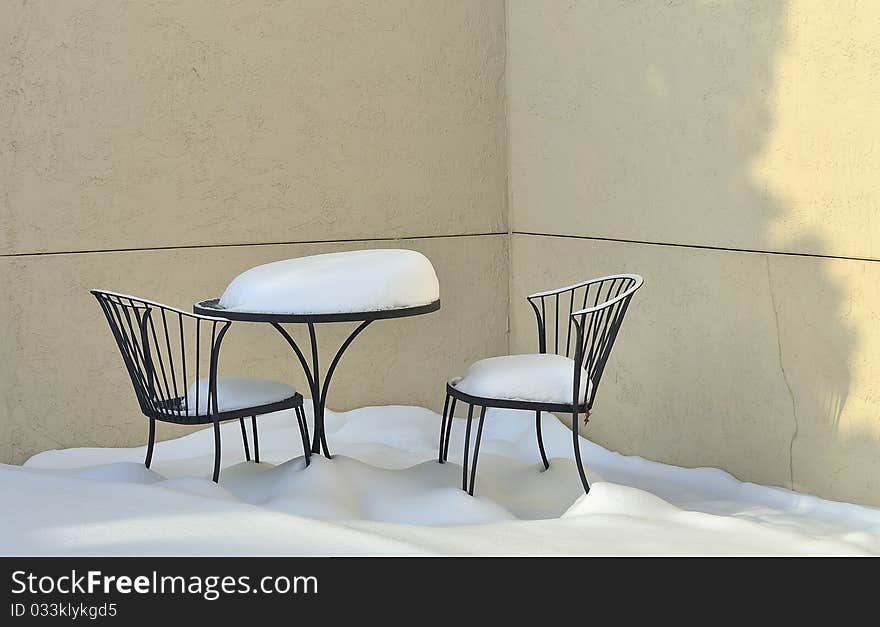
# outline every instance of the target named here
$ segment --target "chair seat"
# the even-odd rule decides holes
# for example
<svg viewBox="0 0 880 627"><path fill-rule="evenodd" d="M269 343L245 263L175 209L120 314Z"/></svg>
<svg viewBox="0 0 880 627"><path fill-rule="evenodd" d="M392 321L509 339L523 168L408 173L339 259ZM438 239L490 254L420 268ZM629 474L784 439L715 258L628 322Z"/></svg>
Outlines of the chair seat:
<svg viewBox="0 0 880 627"><path fill-rule="evenodd" d="M451 385L465 394L486 398L545 403L571 404L573 397L574 360L555 354L520 354L489 358L478 361L469 366L464 375L451 381ZM579 402L583 403L590 387L587 372L583 371L580 383Z"/></svg>
<svg viewBox="0 0 880 627"><path fill-rule="evenodd" d="M222 413L276 403L289 399L295 395L296 391L292 386L276 381L244 377L217 377L217 391L218 411ZM192 416L197 415L206 415L208 411L208 392L209 382L208 378L202 378L198 383L198 399L197 395L197 384L193 383L188 389L186 398L188 409L187 414Z"/></svg>

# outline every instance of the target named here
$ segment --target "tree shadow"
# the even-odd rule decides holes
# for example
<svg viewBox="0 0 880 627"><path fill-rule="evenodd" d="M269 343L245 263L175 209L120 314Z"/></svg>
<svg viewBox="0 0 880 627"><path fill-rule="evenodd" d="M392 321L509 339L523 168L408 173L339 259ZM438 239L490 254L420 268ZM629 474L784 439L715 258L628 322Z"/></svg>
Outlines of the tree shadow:
<svg viewBox="0 0 880 627"><path fill-rule="evenodd" d="M590 265L590 275L622 270L642 272L647 286L634 306L616 358L628 363L618 369L616 408L646 424L628 424L629 436L616 438L613 424L599 428L600 439L620 449L690 465L724 465L741 477L850 500L876 500L859 476L869 459L871 438L841 433L841 419L852 389L851 362L861 335L848 310L852 307L851 261L821 257L841 248L832 231L799 221L790 177L780 185L772 165L780 102L794 77L779 83L778 64L792 40L793 22L786 2L573 3L545 11L534 37L520 21L511 31L537 54L539 39L546 47L527 73L514 68L514 77L535 77L533 84L512 84L521 119L543 119L538 127L545 137L515 128L513 150L547 150L531 161L540 174L515 171L523 157L512 159L514 224L526 222L545 232L638 242L631 244L594 242L591 247L610 251L608 268L589 260L560 271L559 260L536 261L549 269L523 271L527 281L540 276L563 283L581 278L582 265ZM539 218L515 216L518 207L533 211L541 193L578 206L559 209L544 201ZM593 218L576 218L583 233L562 230L576 211ZM516 178L541 177L534 194ZM644 253L644 243L688 246L687 251L666 246ZM513 63L530 56L514 47ZM521 294L512 294L511 307L518 307ZM646 267L646 259L667 267ZM660 431L679 431L678 439ZM563 43L548 41L548 32ZM553 188L568 190L553 197Z"/></svg>

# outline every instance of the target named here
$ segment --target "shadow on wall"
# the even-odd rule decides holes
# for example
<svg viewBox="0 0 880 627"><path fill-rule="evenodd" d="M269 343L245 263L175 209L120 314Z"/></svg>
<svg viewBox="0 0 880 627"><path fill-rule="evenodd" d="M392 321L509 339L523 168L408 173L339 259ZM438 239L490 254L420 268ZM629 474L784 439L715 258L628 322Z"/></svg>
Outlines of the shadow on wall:
<svg viewBox="0 0 880 627"><path fill-rule="evenodd" d="M536 155L532 161L541 174L516 172L519 154L513 160L512 178L540 179L541 184L514 190L514 202L521 207L546 206L540 219L554 224L544 232L566 233L566 216L537 195L566 187L574 194L558 196L576 206L565 211L594 215L579 227L586 236L752 250L781 250L812 253L834 249L818 227L790 229L783 243L777 234L797 219L785 185L776 185L764 165L775 129L780 90L792 87L778 84L777 67L795 28L785 2L566 3L566 10L547 10L540 37L553 33L564 43L551 43L530 71L536 84L511 86L526 93L526 116L543 121L512 137ZM747 449L764 427L774 431L774 452L803 464L832 462L841 456L839 423L851 387L850 362L859 337L844 312L851 296L831 268L837 261L801 256L682 252L675 259L688 286L662 287L670 279L669 268L625 268L644 273L647 285L635 310L662 306L647 300L676 298L674 319L658 317L650 337L623 338L627 344L670 360L656 373L658 363L628 364L626 376L654 379L643 388L674 397L668 410L689 412L694 421L702 409L685 400L702 381L732 389L731 395L767 395L714 410L731 414L715 419L716 433L701 425L675 445L701 447L700 437ZM696 326L702 327L706 342L678 354L674 334L689 335ZM730 372L701 373L695 362L712 353ZM536 218L515 216L514 229L535 230L545 225ZM536 53L535 40L519 17L527 52L515 51L523 57ZM677 249L653 247L644 259L672 259ZM806 426L814 440L798 455L797 444ZM794 462L789 469L784 484L799 488ZM686 267L703 260L720 274ZM827 486L814 482L805 489L829 493ZM649 402L663 412L663 398ZM691 360L676 373L676 361ZM750 385L767 376L773 382ZM818 450L828 458L811 460ZM726 305L707 309L704 302ZM712 281L730 283L720 289ZM515 294L511 307L521 306Z"/></svg>

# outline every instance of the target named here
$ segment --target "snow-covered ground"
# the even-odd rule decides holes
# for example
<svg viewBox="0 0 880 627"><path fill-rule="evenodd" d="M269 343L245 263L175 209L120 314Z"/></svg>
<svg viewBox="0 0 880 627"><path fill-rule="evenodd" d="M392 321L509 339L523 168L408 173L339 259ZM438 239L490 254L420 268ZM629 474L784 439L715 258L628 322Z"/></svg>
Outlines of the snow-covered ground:
<svg viewBox="0 0 880 627"><path fill-rule="evenodd" d="M214 443L209 429L157 445L152 470L143 468L144 449L73 449L38 453L22 467L0 465L0 554L324 555L341 554L880 554L880 509L832 502L775 488L743 483L719 469L685 469L619 455L585 440L581 445L595 483L589 495L584 497L572 457L570 432L551 416L544 416L544 437L552 467L543 473L535 441L533 414L490 409L486 418L474 498L461 491L461 454L465 420L455 420L449 464L435 462L440 417L427 409L397 406L364 408L346 413L327 413L327 429L333 460L314 455L311 467L304 468L300 438L293 415L285 412L261 418L260 447L263 464L244 463L238 422L223 425L224 468L219 486L209 481Z"/></svg>

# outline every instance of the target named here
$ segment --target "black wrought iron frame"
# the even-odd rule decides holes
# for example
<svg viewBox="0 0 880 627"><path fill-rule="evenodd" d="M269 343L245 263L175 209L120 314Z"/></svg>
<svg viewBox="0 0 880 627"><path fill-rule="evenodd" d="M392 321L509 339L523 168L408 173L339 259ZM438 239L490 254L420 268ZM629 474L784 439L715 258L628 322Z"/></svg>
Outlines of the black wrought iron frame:
<svg viewBox="0 0 880 627"><path fill-rule="evenodd" d="M544 468L548 470L549 464L544 447L541 425L541 412L570 413L575 459L585 492L589 494L590 486L583 466L579 440L578 419L582 413L588 420L605 366L634 293L643 285L643 277L633 274L619 274L593 279L569 286L530 295L527 299L537 318L539 353L547 353L552 336L552 352L572 359L574 363L572 403L550 403L480 397L468 394L456 388L454 380L448 382L440 431L438 460L441 464L447 461L451 429L457 400L468 405L462 468L462 489L473 495L482 430L487 407L535 411L537 442ZM468 467L471 433L475 407L481 407L470 471ZM582 401L580 397L582 377L584 373L589 378ZM566 330L560 332L563 322Z"/></svg>
<svg viewBox="0 0 880 627"><path fill-rule="evenodd" d="M266 313L225 309L220 306L218 297L197 303L193 308L194 313L207 316L216 315L235 321L268 323L280 334L294 352L304 372L313 403L314 430L311 448L312 453L323 454L327 459L331 458L326 436L325 421L326 404L331 381L343 355L355 339L374 321L422 315L440 310L440 299L424 305L391 309L357 312L312 314ZM316 324L357 321L358 325L336 351L322 380L321 376ZM301 323L307 325L309 336L309 353L311 364L306 354L283 325L287 323Z"/></svg>
<svg viewBox="0 0 880 627"><path fill-rule="evenodd" d="M306 465L310 463L308 427L303 409L303 396L298 393L276 402L221 412L217 401L217 374L221 344L232 323L229 319L190 313L156 302L110 291L93 289L91 293L99 303L106 318L131 380L141 411L150 420L145 466L151 466L155 442L155 421L184 425L213 424L215 445L213 481L219 481L221 450L219 423L237 419L240 423L246 459L250 462L251 456L244 419L251 417L255 462L260 463L257 423L257 416L288 409L294 409L303 442ZM200 395L203 355L205 349L208 354L208 388L203 413ZM195 408L191 408L187 392L188 374L194 374L196 384ZM195 331L193 341L187 344L187 322Z"/></svg>

